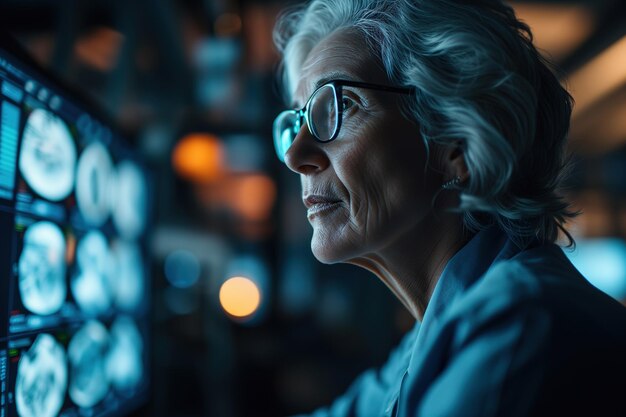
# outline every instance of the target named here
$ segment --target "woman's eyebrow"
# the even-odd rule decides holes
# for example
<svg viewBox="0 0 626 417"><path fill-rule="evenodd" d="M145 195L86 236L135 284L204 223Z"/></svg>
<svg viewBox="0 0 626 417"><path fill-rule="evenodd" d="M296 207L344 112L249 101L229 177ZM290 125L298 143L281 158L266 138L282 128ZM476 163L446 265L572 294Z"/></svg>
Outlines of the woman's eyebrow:
<svg viewBox="0 0 626 417"><path fill-rule="evenodd" d="M332 71L334 72L325 73L316 81L311 90L311 94L317 89L322 86L330 82L336 80L363 81L358 77L353 74L343 71ZM300 109L302 106L296 101L292 101L291 106L292 109Z"/></svg>
<svg viewBox="0 0 626 417"><path fill-rule="evenodd" d="M332 81L341 79L342 80L361 81L352 74L345 72L336 71L334 72L328 73L319 78L315 84L313 91L318 88Z"/></svg>

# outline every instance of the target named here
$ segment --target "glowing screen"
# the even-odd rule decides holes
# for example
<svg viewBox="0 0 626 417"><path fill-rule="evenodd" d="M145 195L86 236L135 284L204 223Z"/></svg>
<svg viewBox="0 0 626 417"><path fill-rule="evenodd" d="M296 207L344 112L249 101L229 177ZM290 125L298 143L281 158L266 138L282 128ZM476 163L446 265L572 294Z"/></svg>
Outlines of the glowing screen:
<svg viewBox="0 0 626 417"><path fill-rule="evenodd" d="M148 390L148 318L149 290L145 239L148 215L149 183L143 166L131 148L95 113L67 89L55 82L5 39L0 38L0 207L0 385L0 417L123 416L146 402Z"/></svg>

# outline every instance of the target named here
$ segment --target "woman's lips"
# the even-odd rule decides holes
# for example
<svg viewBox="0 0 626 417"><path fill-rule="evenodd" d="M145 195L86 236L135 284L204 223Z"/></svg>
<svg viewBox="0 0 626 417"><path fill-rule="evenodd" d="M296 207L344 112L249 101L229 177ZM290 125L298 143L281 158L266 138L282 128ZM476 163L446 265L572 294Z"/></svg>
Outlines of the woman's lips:
<svg viewBox="0 0 626 417"><path fill-rule="evenodd" d="M310 217L317 214L321 214L328 211L333 210L341 205L341 200L335 198L324 196L315 195L311 195L304 198L303 199L304 204L307 208L307 216Z"/></svg>

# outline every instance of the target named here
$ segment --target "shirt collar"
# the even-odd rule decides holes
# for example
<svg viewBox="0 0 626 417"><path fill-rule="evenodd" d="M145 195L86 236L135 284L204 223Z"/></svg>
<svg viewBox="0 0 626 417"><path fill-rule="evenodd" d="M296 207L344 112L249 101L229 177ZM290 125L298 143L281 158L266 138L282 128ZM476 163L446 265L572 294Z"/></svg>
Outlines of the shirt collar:
<svg viewBox="0 0 626 417"><path fill-rule="evenodd" d="M494 225L480 231L448 261L436 285L426 310L423 322L427 322L428 316L438 316L459 297L487 271L491 265L498 261L511 258L522 250L514 244L500 228Z"/></svg>
<svg viewBox="0 0 626 417"><path fill-rule="evenodd" d="M426 338L430 329L437 321L445 309L451 305L491 267L495 262L511 258L522 250L495 224L480 231L448 261L436 285L419 328L416 343L421 345Z"/></svg>

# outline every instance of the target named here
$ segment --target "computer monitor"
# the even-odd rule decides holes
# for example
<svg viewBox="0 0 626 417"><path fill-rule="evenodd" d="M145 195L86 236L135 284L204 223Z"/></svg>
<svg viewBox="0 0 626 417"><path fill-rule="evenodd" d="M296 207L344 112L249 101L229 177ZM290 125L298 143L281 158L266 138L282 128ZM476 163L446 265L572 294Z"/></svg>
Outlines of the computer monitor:
<svg viewBox="0 0 626 417"><path fill-rule="evenodd" d="M146 246L149 188L146 171L134 151L91 105L39 67L5 34L0 34L0 417L123 416L145 403L148 397L148 329L149 295Z"/></svg>

